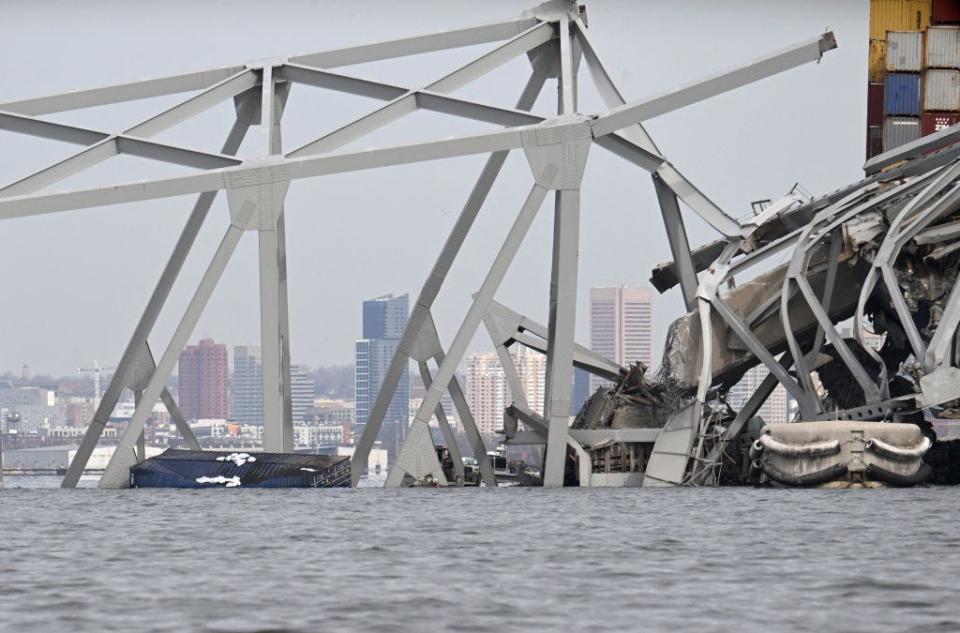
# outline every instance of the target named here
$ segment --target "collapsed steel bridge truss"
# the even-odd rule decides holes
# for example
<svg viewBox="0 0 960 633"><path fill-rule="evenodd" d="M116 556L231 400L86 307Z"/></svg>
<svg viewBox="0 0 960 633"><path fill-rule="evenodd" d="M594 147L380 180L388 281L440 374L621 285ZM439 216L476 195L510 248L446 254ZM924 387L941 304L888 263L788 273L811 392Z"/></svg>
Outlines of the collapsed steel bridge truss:
<svg viewBox="0 0 960 633"><path fill-rule="evenodd" d="M642 125L646 120L818 59L836 45L831 32L743 65L649 98L627 101L617 89L587 28L585 7L569 1L554 0L510 20L444 32L0 104L0 129L82 145L76 154L0 189L0 220L196 193L195 205L126 348L63 485L75 486L124 387L137 395L137 407L102 478L101 487L127 486L129 466L143 458L142 430L158 398L169 408L189 447L197 444L165 386L174 366L244 232L256 232L259 242L260 312L264 402L264 450L292 451L284 199L291 181L337 173L476 154L490 155L419 296L353 458L354 483L359 479L400 377L415 360L428 387L390 481L431 473L445 482L438 464L423 462L417 457L433 451L427 423L435 413L452 449L456 447L439 403L444 392L450 391L486 484L494 484L492 468L454 372L477 328L484 322L509 371L507 345L517 341L547 354L545 415L532 414L524 401L515 402L513 423L522 423L545 445L544 485L561 486L568 445L583 453L568 426L571 374L574 363L609 379L620 369L575 344L581 179L591 146L598 145L651 174L674 260L669 273L679 282L687 307L708 314L721 280L713 271L705 284L698 279L703 257L691 252L685 232L679 201L722 235L726 260L744 248L756 226L742 223L716 205L665 158ZM533 174L531 189L451 344L442 347L431 314L432 305L510 150L522 149ZM496 304L493 297L541 205L551 191L554 197L554 228L548 325L534 324ZM385 105L298 148L282 149L282 116L292 85L302 84L383 100ZM156 362L146 341L218 192L225 191L231 216L220 243L162 355ZM420 88L357 78L331 68L446 49L501 41L487 53ZM430 110L502 126L503 130L358 152L337 152L343 146L416 110ZM197 173L65 192L49 192L46 188L120 153L196 168ZM54 123L41 117L50 113L187 92L196 93L176 105L121 132ZM229 98L235 102L236 120L220 152L207 152L149 139ZM524 54L533 70L513 109L452 96L457 89ZM584 61L608 111L587 116L578 112L578 69ZM558 116L546 118L529 112L545 83L557 79ZM259 126L259 157L243 161L234 156L250 126ZM756 355L769 365L770 354L758 348ZM709 382L700 386L702 405ZM698 428L699 411L688 427Z"/></svg>

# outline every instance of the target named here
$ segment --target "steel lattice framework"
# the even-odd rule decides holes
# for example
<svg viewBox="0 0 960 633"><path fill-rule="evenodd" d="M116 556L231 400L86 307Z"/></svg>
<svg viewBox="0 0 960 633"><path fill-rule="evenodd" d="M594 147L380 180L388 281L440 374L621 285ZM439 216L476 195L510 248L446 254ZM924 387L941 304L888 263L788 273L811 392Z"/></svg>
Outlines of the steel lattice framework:
<svg viewBox="0 0 960 633"><path fill-rule="evenodd" d="M400 378L411 359L417 362L428 389L389 483L430 473L446 483L438 464L416 459L433 451L427 422L435 413L452 450L457 450L439 400L450 391L486 483L493 486L493 472L455 373L476 330L484 322L494 340L512 387L519 384L506 346L517 341L547 355L545 414L538 417L522 400L514 403L518 419L545 443L544 485L561 486L567 445L580 452L576 431L568 431L571 372L575 364L607 378L616 376L621 368L574 343L581 180L590 149L594 144L651 174L674 260L668 272L680 286L687 307L709 317L711 306L724 314L715 294L725 273L713 270L704 284L697 277L709 259L688 246L679 201L720 233L724 262L739 252L757 226L740 222L713 202L667 160L642 125L647 120L820 58L836 45L831 32L650 98L628 101L618 90L587 28L585 7L569 1L554 0L509 20L437 33L0 104L0 129L82 145L76 154L0 189L0 220L196 193L195 205L126 348L63 484L75 486L124 387L137 395L137 408L100 483L101 487L128 486L128 467L143 457L142 430L157 400L163 400L190 448L199 446L164 385L244 232L256 232L259 240L260 309L264 399L264 450L282 452L293 450L284 214L284 198L291 181L344 172L476 154L490 154L419 295L353 458L354 484L359 477ZM442 347L431 314L432 305L510 150L523 149L534 178L529 192L450 346ZM540 207L550 191L555 196L549 323L541 326L494 302L495 293ZM383 106L294 150L282 149L281 119L290 89L296 83L382 100ZM156 363L146 341L219 191L226 192L231 220L169 343ZM330 69L353 64L499 41L490 51L420 88L363 79ZM419 109L505 126L503 130L358 152L337 152L340 148ZM196 168L197 173L65 192L47 192L50 186L120 153ZM187 92L196 93L174 106L119 133L51 122L43 114ZM232 98L237 117L219 154L150 140L153 136ZM524 54L531 60L531 74L513 109L452 96L459 88ZM577 109L578 71L582 59L608 109L598 114L582 115ZM547 118L529 112L548 79L558 84L558 116ZM242 161L234 156L251 126L260 125L259 157ZM780 244L817 240L811 227L804 235L789 234ZM763 362L780 366L765 350L755 349ZM699 408L684 428L695 428L703 413ZM710 381L708 376L698 399L702 406ZM686 463L688 450L680 450L675 458Z"/></svg>

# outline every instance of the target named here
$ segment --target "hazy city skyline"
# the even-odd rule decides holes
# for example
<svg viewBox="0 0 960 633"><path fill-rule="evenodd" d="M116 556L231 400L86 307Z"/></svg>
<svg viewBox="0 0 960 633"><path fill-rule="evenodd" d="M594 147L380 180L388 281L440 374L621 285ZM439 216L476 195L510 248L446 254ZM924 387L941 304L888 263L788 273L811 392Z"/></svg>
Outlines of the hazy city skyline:
<svg viewBox="0 0 960 633"><path fill-rule="evenodd" d="M859 177L863 157L865 97L862 84L848 79L866 75L867 3L755 2L723 3L644 3L590 2L590 25L613 76L628 99L654 94L832 29L840 48L825 59L648 122L655 139L696 185L734 215L747 214L750 200L782 196L796 181L820 194ZM233 3L226 18L221 4L171 3L163 14L125 3L104 3L111 20L80 6L62 5L56 22L43 18L37 5L7 6L0 30L0 66L10 99L185 71L299 51L317 50L510 17L536 3L503 0L487 2L405 3L369 2L362 14L331 13L323 4L293 1L281 15L258 3ZM483 156L431 164L391 168L294 183L287 204L292 356L296 363L317 366L349 363L360 331L360 300L388 292L415 297L482 164ZM188 199L175 198L5 222L0 238L5 307L0 313L0 366L14 371L26 362L38 372L67 376L94 361L116 363L191 206ZM669 257L649 176L605 152L594 149L584 182L577 333L582 344L588 337L587 287L646 282L650 268ZM449 341L531 182L523 156L515 151L465 245L434 310L442 339ZM233 343L258 344L256 240L244 239L191 340L208 337ZM497 299L539 321L547 321L551 212L544 205ZM292 91L284 121L285 145L292 147L369 111L376 103L299 86ZM161 353L219 236L226 207L220 196L152 337L154 354ZM419 85L491 46L481 46L344 69L374 78ZM0 132L5 158L0 158L0 181L9 182L73 153L76 147ZM353 145L354 149L470 133L487 126L419 112ZM120 156L50 189L54 191L177 172L176 168ZM150 100L145 108L129 104L51 115L49 119L115 130L162 109L180 95ZM229 103L157 138L203 149L218 149L230 120ZM523 58L457 93L501 105L513 105L530 67ZM674 290L656 300L653 357L658 360L666 325L681 313L680 297ZM583 68L580 85L583 112L604 110ZM555 84L548 83L535 109L545 115L555 111ZM81 32L88 43L65 56L55 52ZM688 216L692 243L714 236ZM488 349L483 333L470 349ZM636 38L637 24L657 24ZM230 28L209 28L227 19ZM174 31L180 45L168 46Z"/></svg>

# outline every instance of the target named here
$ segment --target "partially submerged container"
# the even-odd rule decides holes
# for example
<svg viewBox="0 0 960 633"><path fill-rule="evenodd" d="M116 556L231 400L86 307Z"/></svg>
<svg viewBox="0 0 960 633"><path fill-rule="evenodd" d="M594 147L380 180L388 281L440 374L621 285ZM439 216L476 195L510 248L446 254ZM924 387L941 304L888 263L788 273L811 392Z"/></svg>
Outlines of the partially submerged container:
<svg viewBox="0 0 960 633"><path fill-rule="evenodd" d="M886 58L886 68L888 72L918 72L922 69L923 34L919 31L889 31L887 35Z"/></svg>
<svg viewBox="0 0 960 633"><path fill-rule="evenodd" d="M886 115L919 115L921 107L920 78L919 74L905 73L888 73L885 82L884 111Z"/></svg>
<svg viewBox="0 0 960 633"><path fill-rule="evenodd" d="M960 68L960 26L938 26L929 28L926 33L926 52L925 56L926 66L930 68Z"/></svg>
<svg viewBox="0 0 960 633"><path fill-rule="evenodd" d="M928 111L960 111L960 70L930 69L924 73L924 109Z"/></svg>
<svg viewBox="0 0 960 633"><path fill-rule="evenodd" d="M351 482L349 457L332 455L261 453L170 449L131 468L131 487L142 488L317 488L349 487Z"/></svg>
<svg viewBox="0 0 960 633"><path fill-rule="evenodd" d="M884 122L883 135L883 143L884 151L888 151L895 148L915 140L920 137L920 130L919 119L910 117L887 117Z"/></svg>
<svg viewBox="0 0 960 633"><path fill-rule="evenodd" d="M766 480L783 486L810 487L853 487L914 486L924 483L933 471L923 458L933 444L915 424L851 421L819 421L766 425L750 450L753 471Z"/></svg>

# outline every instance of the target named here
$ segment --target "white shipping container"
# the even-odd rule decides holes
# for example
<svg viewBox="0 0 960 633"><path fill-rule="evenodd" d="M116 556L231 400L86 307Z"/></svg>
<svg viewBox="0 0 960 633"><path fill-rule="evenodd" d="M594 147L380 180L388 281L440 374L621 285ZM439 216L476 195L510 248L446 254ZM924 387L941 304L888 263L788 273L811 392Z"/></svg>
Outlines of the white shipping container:
<svg viewBox="0 0 960 633"><path fill-rule="evenodd" d="M960 111L960 70L929 69L924 74L924 109L928 111Z"/></svg>
<svg viewBox="0 0 960 633"><path fill-rule="evenodd" d="M891 72L917 72L921 70L922 64L922 31L888 31L887 36L887 70Z"/></svg>
<svg viewBox="0 0 960 633"><path fill-rule="evenodd" d="M938 26L928 28L926 38L926 66L933 68L960 68L960 27L954 26Z"/></svg>
<svg viewBox="0 0 960 633"><path fill-rule="evenodd" d="M883 137L883 143L884 151L888 151L895 148L915 140L920 137L920 124L919 119L907 117L887 117L884 122Z"/></svg>

